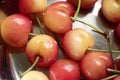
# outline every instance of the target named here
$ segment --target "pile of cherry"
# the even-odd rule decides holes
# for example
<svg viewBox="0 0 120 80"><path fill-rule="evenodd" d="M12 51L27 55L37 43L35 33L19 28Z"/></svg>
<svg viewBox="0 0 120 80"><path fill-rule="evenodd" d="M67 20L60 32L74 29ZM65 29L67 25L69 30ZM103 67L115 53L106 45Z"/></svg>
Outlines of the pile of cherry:
<svg viewBox="0 0 120 80"><path fill-rule="evenodd" d="M48 7L47 4L47 0L19 0L19 7L20 13L18 13L12 14L5 18L0 20L1 32L1 37L4 41L5 44L13 47L18 48L25 47L25 51L27 59L29 60L32 65L30 68L21 74L20 73L21 79L22 80L102 80L119 80L120 78L119 73L120 75L120 63L119 56L114 61L112 54L112 50L108 44L109 50L101 51L94 50L95 40L92 34L88 31L82 28L72 28L74 21L77 21L89 26L93 29L93 31L101 35L103 35L108 42L109 44L109 32L105 31L105 32L90 25L86 23L76 19L80 9L83 9L88 10L88 9L93 7L97 0L76 0L58 1L51 3ZM108 5L115 2L118 7L117 1L119 4L120 0L116 0L116 2L113 0L110 1L110 3L106 0L102 0L102 11L106 19L111 22L115 22L119 23L120 19L120 14L118 13L117 15L117 12L120 12L120 9L117 11L117 9L113 9L115 6L113 8L109 9ZM31 69L35 66L39 68L45 68L49 69L49 75L47 75L43 72L37 70L33 70ZM38 26L40 30L40 34L37 34L32 32L34 27L33 24L38 25ZM120 25L118 25L116 31L118 37L120 37ZM58 59L59 55L59 50L61 50L63 57ZM106 8L106 2L108 6ZM76 4L79 3L81 4Z"/></svg>

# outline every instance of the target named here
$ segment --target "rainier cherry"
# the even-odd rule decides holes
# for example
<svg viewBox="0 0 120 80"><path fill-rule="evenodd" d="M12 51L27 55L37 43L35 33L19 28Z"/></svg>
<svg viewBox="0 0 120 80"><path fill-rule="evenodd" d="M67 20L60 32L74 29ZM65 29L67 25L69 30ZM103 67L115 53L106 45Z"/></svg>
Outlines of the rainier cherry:
<svg viewBox="0 0 120 80"><path fill-rule="evenodd" d="M44 13L43 20L46 27L52 31L56 33L63 34L72 29L72 25L71 14L72 16L74 12L73 8L74 10L73 6L66 2L56 2L58 3L54 3L48 6Z"/></svg>
<svg viewBox="0 0 120 80"><path fill-rule="evenodd" d="M11 15L4 20L1 26L1 34L4 41L11 46L16 47L21 47L25 46L28 40L28 37L32 27L32 21L25 16L21 14L15 14Z"/></svg>
<svg viewBox="0 0 120 80"><path fill-rule="evenodd" d="M119 15L120 11L120 0L102 0L101 6L102 4L101 9L101 10L106 19L111 22L120 22L120 13ZM106 5L107 5L107 6L106 7Z"/></svg>
<svg viewBox="0 0 120 80"><path fill-rule="evenodd" d="M111 74L107 72L107 68L113 68L112 58L110 54L109 53L99 52L91 51L93 52L87 52L86 54L80 62L80 66L81 74L85 79L90 80L99 80L104 78L110 75Z"/></svg>
<svg viewBox="0 0 120 80"><path fill-rule="evenodd" d="M37 64L35 64L39 67L49 67L50 66L57 60L58 56L58 47L57 42L50 36L45 34L41 34L39 35L38 35L32 38L27 44L26 50L26 54L28 58L28 59L31 63L35 63L34 62L38 56L40 58Z"/></svg>
<svg viewBox="0 0 120 80"><path fill-rule="evenodd" d="M67 59L63 59L59 60L53 64L50 68L49 73L50 80L80 80L80 73L79 68L77 63L71 60Z"/></svg>
<svg viewBox="0 0 120 80"><path fill-rule="evenodd" d="M37 71L33 70L35 71L30 71L24 75L21 79L22 80L49 80L47 76L42 72Z"/></svg>
<svg viewBox="0 0 120 80"><path fill-rule="evenodd" d="M79 28L75 28L77 29L74 29L66 33L62 40L62 45L63 49L68 57L74 60L78 60L76 61L80 60L81 60L81 59L84 55L86 51L88 48L89 47L94 47L94 39L92 35L88 32L86 30Z"/></svg>
<svg viewBox="0 0 120 80"><path fill-rule="evenodd" d="M58 1L56 2L55 2L50 5L49 4L49 8L48 6L47 9L52 8L50 9L54 8L61 9L62 11L62 8L64 12L71 16L74 16L75 10L75 9L72 4L69 3L65 1Z"/></svg>
<svg viewBox="0 0 120 80"><path fill-rule="evenodd" d="M47 4L47 0L30 0L32 1L26 0L19 0L19 6L20 12L24 13L25 14L37 13L42 12L46 9Z"/></svg>
<svg viewBox="0 0 120 80"><path fill-rule="evenodd" d="M81 4L80 8L83 9L88 9L92 8L97 1L98 0L81 0ZM78 0L66 0L71 3L76 7L78 6ZM79 4L80 4L80 3L79 2Z"/></svg>

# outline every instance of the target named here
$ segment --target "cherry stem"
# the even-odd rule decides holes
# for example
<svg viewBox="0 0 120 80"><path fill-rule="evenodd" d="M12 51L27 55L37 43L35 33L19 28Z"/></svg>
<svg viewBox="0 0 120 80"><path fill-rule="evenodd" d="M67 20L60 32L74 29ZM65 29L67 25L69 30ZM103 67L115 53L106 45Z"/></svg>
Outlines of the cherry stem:
<svg viewBox="0 0 120 80"><path fill-rule="evenodd" d="M33 33L29 33L29 36L36 36L38 34Z"/></svg>
<svg viewBox="0 0 120 80"><path fill-rule="evenodd" d="M112 53L111 47L110 36L109 38L109 33L110 32L106 31L104 32L104 36L107 40L107 41L109 52ZM111 55L112 55L113 54L111 54Z"/></svg>
<svg viewBox="0 0 120 80"><path fill-rule="evenodd" d="M89 24L84 22L85 21L78 20L77 17L80 11L81 1L82 0L78 0L78 6L76 11L74 17L72 17L70 18L74 21L77 21L86 25L87 25L93 29L93 31L98 33L104 35L104 32L101 30Z"/></svg>
<svg viewBox="0 0 120 80"><path fill-rule="evenodd" d="M118 76L118 74L117 74L110 76L103 79L100 80L110 80Z"/></svg>
<svg viewBox="0 0 120 80"><path fill-rule="evenodd" d="M94 26L83 21L76 19L75 18L75 21L77 21L86 25L92 28L94 32L96 32L102 35L106 34L101 30L98 28L97 28ZM74 20L74 19L72 17L72 20Z"/></svg>
<svg viewBox="0 0 120 80"><path fill-rule="evenodd" d="M111 52L108 50L103 50L97 49L89 48L86 50L92 51L105 52ZM110 50L114 53L120 53L120 51L116 50Z"/></svg>
<svg viewBox="0 0 120 80"><path fill-rule="evenodd" d="M38 25L40 29L40 33L43 34L44 34L44 30L42 25L37 15L34 15Z"/></svg>
<svg viewBox="0 0 120 80"><path fill-rule="evenodd" d="M112 57L112 53L113 51L111 49L111 44L110 40L109 33L108 31L103 32L103 31L96 27L83 21L77 19L74 21L77 21L86 25L92 28L93 30L91 31L93 31L100 34L104 36L107 41L108 48L111 55ZM72 19L74 20L73 17Z"/></svg>
<svg viewBox="0 0 120 80"><path fill-rule="evenodd" d="M112 69L108 68L107 71L110 72L120 74L120 70Z"/></svg>
<svg viewBox="0 0 120 80"><path fill-rule="evenodd" d="M29 39L30 39L38 34L32 33L27 34L29 35Z"/></svg>
<svg viewBox="0 0 120 80"><path fill-rule="evenodd" d="M81 4L81 0L78 0L78 6L74 16L72 20L75 21L79 13Z"/></svg>
<svg viewBox="0 0 120 80"><path fill-rule="evenodd" d="M38 62L40 58L40 56L37 56L34 62L26 71L19 75L22 76L23 76L35 67L35 66Z"/></svg>

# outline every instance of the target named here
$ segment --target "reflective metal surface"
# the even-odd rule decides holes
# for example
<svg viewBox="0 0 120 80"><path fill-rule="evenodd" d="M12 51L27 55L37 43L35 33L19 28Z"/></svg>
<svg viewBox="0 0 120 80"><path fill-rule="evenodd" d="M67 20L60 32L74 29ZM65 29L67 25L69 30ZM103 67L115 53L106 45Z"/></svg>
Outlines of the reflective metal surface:
<svg viewBox="0 0 120 80"><path fill-rule="evenodd" d="M14 52L10 51L5 47L1 45L0 48L0 78L1 78L0 80L20 80L20 78L19 74L26 70L30 65L30 64L27 59L24 52L20 51L22 52ZM102 31L108 30L110 31L110 35L111 39L112 49L117 50L119 48L119 44L117 40L114 36L115 36L114 33L114 28L116 25L117 24L110 23L106 20L105 19L101 12L100 7L101 9L101 0L98 0L95 5L91 10L87 11L81 11L78 17L78 19L82 20L101 29L104 30ZM90 30L92 29L87 26L78 22L74 22L73 24L74 28L79 27L80 27L84 28L88 30L94 35L96 44L95 43L95 48L100 49L108 49L107 44L107 43L104 37ZM49 4L54 1L59 1L57 0L48 0L48 2ZM47 74L48 74L48 71L46 70L43 71ZM113 56L119 55L117 54ZM2 2L1 0L1 2L0 5Z"/></svg>

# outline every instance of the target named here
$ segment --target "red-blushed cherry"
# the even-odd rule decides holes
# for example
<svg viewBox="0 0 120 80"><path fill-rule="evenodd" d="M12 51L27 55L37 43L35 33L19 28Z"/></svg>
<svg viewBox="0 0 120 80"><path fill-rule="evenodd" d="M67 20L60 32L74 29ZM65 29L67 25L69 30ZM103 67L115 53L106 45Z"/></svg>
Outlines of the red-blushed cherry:
<svg viewBox="0 0 120 80"><path fill-rule="evenodd" d="M36 66L41 67L49 67L57 60L58 56L58 47L57 42L50 36L45 34L42 34L38 35L32 38L27 44L26 49L26 54L28 59L31 63L35 63L34 62L37 56L41 57L40 58L37 64L36 65Z"/></svg>
<svg viewBox="0 0 120 80"><path fill-rule="evenodd" d="M107 67L112 69L114 67L113 64L113 60L111 54L107 52L103 52L91 51L90 52L88 51L87 50L86 55L88 53L100 58L101 59L104 61L105 61Z"/></svg>
<svg viewBox="0 0 120 80"><path fill-rule="evenodd" d="M93 7L97 1L98 0L81 0L81 4L80 8L83 9L89 9ZM78 0L66 0L71 3L76 7L78 6Z"/></svg>
<svg viewBox="0 0 120 80"><path fill-rule="evenodd" d="M50 5L49 6L47 9L52 8L56 8L61 10L71 16L74 16L75 10L74 6L72 4L65 1L59 1L55 2Z"/></svg>
<svg viewBox="0 0 120 80"><path fill-rule="evenodd" d="M113 61L111 54L107 52L103 52L91 51L90 53L97 56L105 62L107 68L113 69L114 68ZM108 71L107 74L108 76L112 74L112 73Z"/></svg>
<svg viewBox="0 0 120 80"><path fill-rule="evenodd" d="M91 48L93 48L95 44L95 40L92 34L86 30L81 28L79 28L80 33L84 35L82 36L85 36L88 42L88 47ZM92 42L89 43L90 40Z"/></svg>
<svg viewBox="0 0 120 80"><path fill-rule="evenodd" d="M106 52L93 52L95 51L92 52L90 53L97 54L99 58L105 61L107 69L108 68L114 69L112 68L114 68L113 64L113 60L111 54Z"/></svg>
<svg viewBox="0 0 120 80"><path fill-rule="evenodd" d="M42 19L41 18L41 17L43 14L43 13L47 6L47 0L30 0L32 1L26 0L19 0L18 4L19 2L19 9L21 13L30 18L33 22L34 23L36 23L36 20L38 24L39 23L36 18ZM40 21L40 20L39 19L39 21Z"/></svg>
<svg viewBox="0 0 120 80"><path fill-rule="evenodd" d="M26 0L19 0L19 8L21 13L28 14L37 13L42 12L46 9L47 5L47 0L30 0L32 1Z"/></svg>
<svg viewBox="0 0 120 80"><path fill-rule="evenodd" d="M3 22L1 26L1 35L4 41L11 46L16 47L21 47L25 46L28 40L29 34L31 30L32 26L32 21L28 18L25 16L21 14L13 14L9 16L3 21Z"/></svg>
<svg viewBox="0 0 120 80"><path fill-rule="evenodd" d="M50 80L80 80L80 74L79 67L77 63L71 60L67 59L61 59L57 61L50 67L49 72L49 76Z"/></svg>
<svg viewBox="0 0 120 80"><path fill-rule="evenodd" d="M30 71L24 75L21 79L22 80L49 80L47 76L42 72L35 70L31 71Z"/></svg>
<svg viewBox="0 0 120 80"><path fill-rule="evenodd" d="M108 53L98 52L92 51L94 52L87 52L86 54L80 62L80 65L81 75L84 76L85 79L90 80L99 80L104 78L110 75L107 71L107 68L113 68L112 58L111 57Z"/></svg>
<svg viewBox="0 0 120 80"><path fill-rule="evenodd" d="M111 22L120 22L120 13L119 15L120 11L120 0L102 0L101 6L101 10L106 19ZM107 6L106 7L106 5L107 5Z"/></svg>
<svg viewBox="0 0 120 80"><path fill-rule="evenodd" d="M72 22L73 22L71 18L71 15L69 14L73 13L69 11L73 11L69 9L69 6L65 7L62 6L64 5L68 5L68 3L64 4L66 3L61 3L61 6L59 2L59 5L53 5L55 4L54 2L52 6L52 4L48 6L44 13L43 18L44 23L47 28L52 31L59 34L63 34L72 29Z"/></svg>
<svg viewBox="0 0 120 80"><path fill-rule="evenodd" d="M65 35L62 40L62 45L63 49L68 57L72 59L77 61L81 60L85 53L88 48L89 47L93 47L94 45L94 38L90 33L85 30L81 28L77 28L75 29L70 30L72 31L68 31Z"/></svg>

